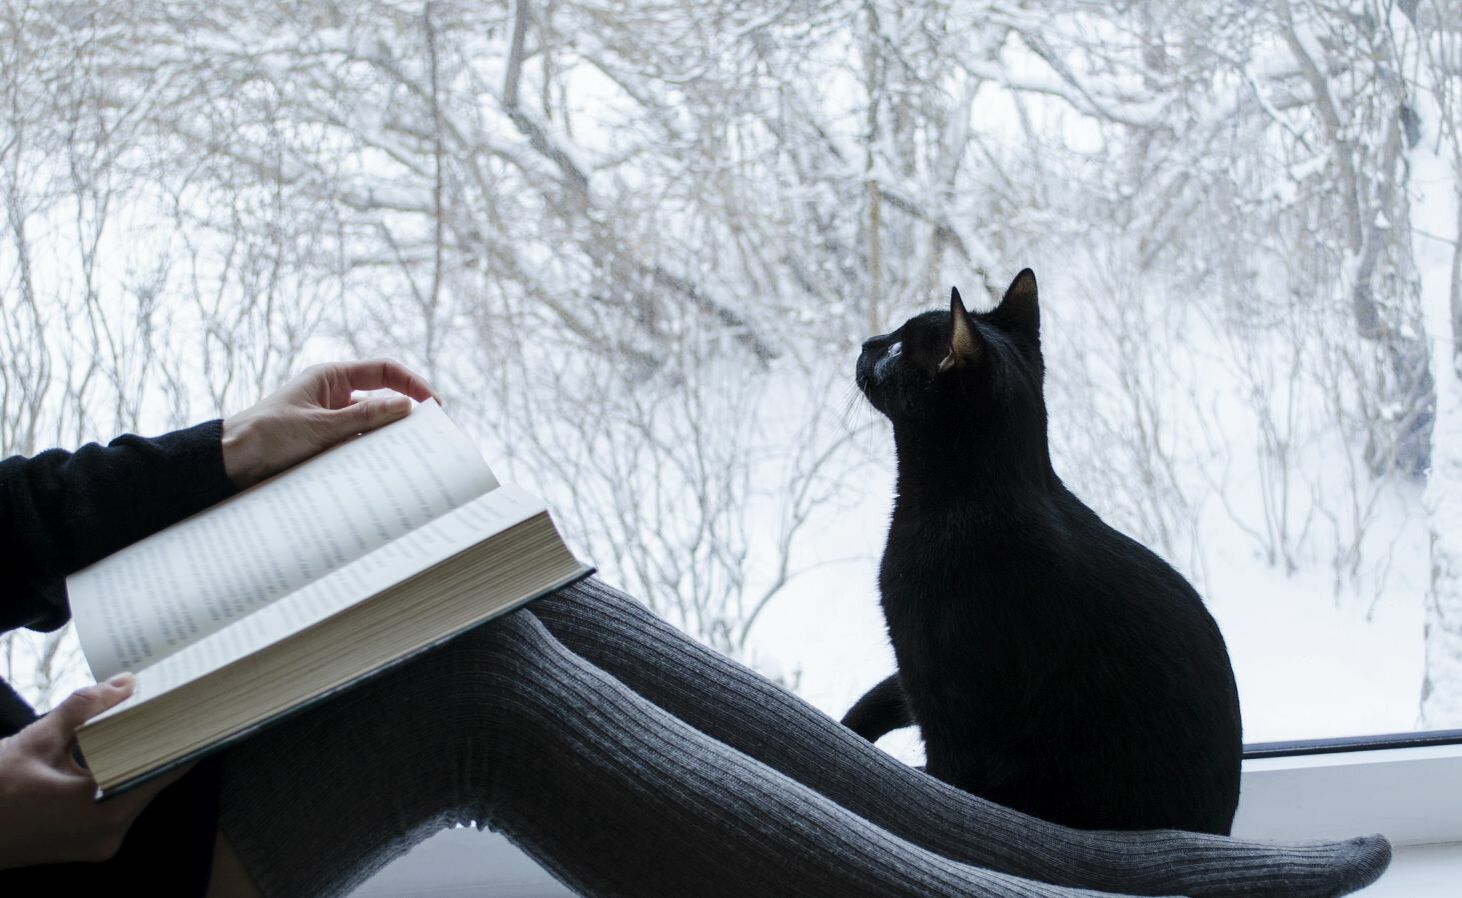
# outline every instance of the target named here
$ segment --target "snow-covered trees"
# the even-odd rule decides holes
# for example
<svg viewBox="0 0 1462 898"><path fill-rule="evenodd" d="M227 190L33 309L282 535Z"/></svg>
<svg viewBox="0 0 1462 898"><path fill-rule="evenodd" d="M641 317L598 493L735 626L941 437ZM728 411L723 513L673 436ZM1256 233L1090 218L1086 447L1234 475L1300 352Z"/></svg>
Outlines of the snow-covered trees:
<svg viewBox="0 0 1462 898"><path fill-rule="evenodd" d="M1434 550L1429 688L1457 675L1462 560L1453 565L1446 482L1452 368L1442 365L1437 265L1455 266L1457 225L1426 198L1457 189L1458 0L1263 0L1247 3L949 0L723 0L212 3L12 4L0 11L0 403L0 453L181 424L241 406L310 359L387 351L424 370L506 473L551 497L586 555L672 619L723 649L750 656L759 612L817 564L806 541L859 495L867 467L887 460L843 413L857 343L932 303L953 282L971 296L1031 264L1046 285L1053 438L1069 480L1098 507L1200 578L1215 534L1247 541L1278 576L1323 569L1338 596L1383 594L1394 543L1422 532L1403 510L1427 483ZM47 671L68 662L32 640L7 640L11 652L50 652Z"/></svg>
<svg viewBox="0 0 1462 898"><path fill-rule="evenodd" d="M1462 559L1462 409L1462 261L1462 26L1455 15L1447 22L1407 4L1404 15L1412 27L1405 32L1398 57L1408 69L1425 74L1414 82L1416 136L1407 159L1412 177L1421 187L1412 199L1412 235L1436 392L1436 414L1425 498L1430 556L1425 628L1426 674L1422 689L1423 717L1430 726L1456 726L1462 719Z"/></svg>

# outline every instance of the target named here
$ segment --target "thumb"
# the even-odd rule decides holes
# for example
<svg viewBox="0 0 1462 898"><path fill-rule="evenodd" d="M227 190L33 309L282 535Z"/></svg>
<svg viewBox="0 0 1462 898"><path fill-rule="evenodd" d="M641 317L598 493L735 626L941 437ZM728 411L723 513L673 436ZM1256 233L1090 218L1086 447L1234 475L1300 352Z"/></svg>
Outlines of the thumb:
<svg viewBox="0 0 1462 898"><path fill-rule="evenodd" d="M406 416L410 411L412 403L408 396L397 396L362 400L328 414L333 427L337 428L336 438L343 439L358 433L365 433Z"/></svg>
<svg viewBox="0 0 1462 898"><path fill-rule="evenodd" d="M132 694L136 681L131 673L122 673L109 680L76 690L47 714L38 722L47 733L53 748L63 750L72 739L76 730L87 720L120 703Z"/></svg>

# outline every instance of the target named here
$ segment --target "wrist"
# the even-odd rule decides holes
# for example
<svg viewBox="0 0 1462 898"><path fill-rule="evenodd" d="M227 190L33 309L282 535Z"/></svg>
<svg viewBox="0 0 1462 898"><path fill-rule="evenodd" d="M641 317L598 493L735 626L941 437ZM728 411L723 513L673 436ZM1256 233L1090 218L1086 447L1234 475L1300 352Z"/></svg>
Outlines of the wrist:
<svg viewBox="0 0 1462 898"><path fill-rule="evenodd" d="M222 451L225 474L234 485L242 490L266 478L269 474L262 455L258 450L257 421L246 411L224 419L222 425Z"/></svg>

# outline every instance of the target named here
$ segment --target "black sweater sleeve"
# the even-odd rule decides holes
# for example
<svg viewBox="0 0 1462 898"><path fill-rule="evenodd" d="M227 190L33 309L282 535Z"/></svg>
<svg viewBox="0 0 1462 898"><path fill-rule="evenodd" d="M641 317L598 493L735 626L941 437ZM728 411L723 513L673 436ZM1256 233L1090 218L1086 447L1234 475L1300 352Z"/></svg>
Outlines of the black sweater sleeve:
<svg viewBox="0 0 1462 898"><path fill-rule="evenodd" d="M64 576L237 492L224 471L221 437L222 421L217 419L150 439L127 433L105 446L92 442L72 453L53 448L29 458L16 456L0 461L0 632L18 627L51 632L71 618Z"/></svg>

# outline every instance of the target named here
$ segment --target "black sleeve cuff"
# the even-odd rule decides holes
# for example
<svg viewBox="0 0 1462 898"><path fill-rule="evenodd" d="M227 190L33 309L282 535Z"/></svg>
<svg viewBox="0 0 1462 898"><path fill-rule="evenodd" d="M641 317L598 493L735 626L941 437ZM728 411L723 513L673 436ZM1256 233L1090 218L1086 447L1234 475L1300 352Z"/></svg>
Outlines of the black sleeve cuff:
<svg viewBox="0 0 1462 898"><path fill-rule="evenodd" d="M171 480L174 502L171 517L180 520L232 495L239 490L226 475L222 449L222 421L221 417L153 438L144 438L129 434L115 439L111 445L151 445L161 456L156 463L164 465L174 474Z"/></svg>

